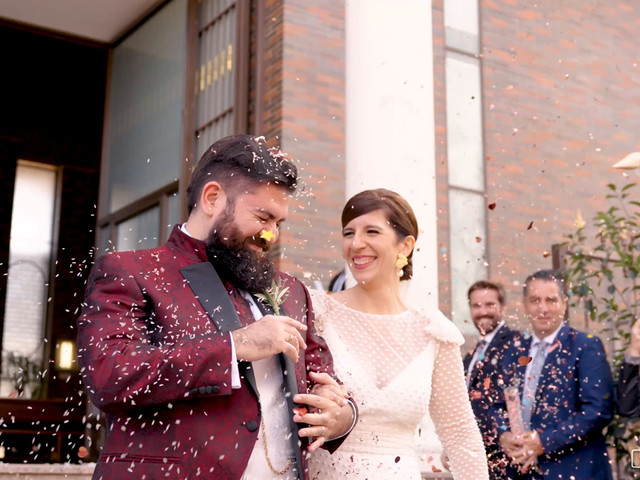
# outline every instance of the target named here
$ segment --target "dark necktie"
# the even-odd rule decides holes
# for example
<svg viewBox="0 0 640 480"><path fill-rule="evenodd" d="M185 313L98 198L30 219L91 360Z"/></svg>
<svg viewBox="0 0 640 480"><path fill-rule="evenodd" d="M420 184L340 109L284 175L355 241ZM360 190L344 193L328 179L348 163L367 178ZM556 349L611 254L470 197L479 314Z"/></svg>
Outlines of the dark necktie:
<svg viewBox="0 0 640 480"><path fill-rule="evenodd" d="M486 349L488 342L484 339L480 339L476 347L475 351L467 378L467 387L471 386L470 385L474 370L478 367L479 362L483 361L485 356L484 353Z"/></svg>
<svg viewBox="0 0 640 480"><path fill-rule="evenodd" d="M241 296L238 289L233 286L227 282L223 281L225 287L230 296L232 302L236 310L240 322L243 327L252 324L255 320L254 316L252 312L249 304L246 299Z"/></svg>

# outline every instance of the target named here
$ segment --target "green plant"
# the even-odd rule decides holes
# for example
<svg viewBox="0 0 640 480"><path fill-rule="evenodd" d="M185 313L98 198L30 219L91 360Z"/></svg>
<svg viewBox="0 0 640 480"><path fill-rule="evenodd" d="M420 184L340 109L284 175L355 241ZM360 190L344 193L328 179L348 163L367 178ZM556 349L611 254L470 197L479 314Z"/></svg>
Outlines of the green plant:
<svg viewBox="0 0 640 480"><path fill-rule="evenodd" d="M640 202L633 200L631 193L636 184L631 183L619 188L613 184L607 185L609 192L605 197L610 205L607 210L597 212L589 227L578 214L575 231L567 236L568 241L563 244L567 250L564 259L564 267L569 287L570 303L572 307L582 306L589 319L600 324L603 337L610 346L614 376L616 375L629 342L631 326L638 317L640 294ZM640 424L635 419L629 420L616 416L610 426L608 438L615 448L619 478L640 478L630 467L629 449L638 447L640 435ZM593 235L593 243L589 245L588 232Z"/></svg>
<svg viewBox="0 0 640 480"><path fill-rule="evenodd" d="M44 374L40 362L32 360L27 356L14 352L6 352L4 358L3 362L5 373L4 377L11 380L15 391L18 397L22 397L26 390L30 392L30 398L40 398L44 381Z"/></svg>

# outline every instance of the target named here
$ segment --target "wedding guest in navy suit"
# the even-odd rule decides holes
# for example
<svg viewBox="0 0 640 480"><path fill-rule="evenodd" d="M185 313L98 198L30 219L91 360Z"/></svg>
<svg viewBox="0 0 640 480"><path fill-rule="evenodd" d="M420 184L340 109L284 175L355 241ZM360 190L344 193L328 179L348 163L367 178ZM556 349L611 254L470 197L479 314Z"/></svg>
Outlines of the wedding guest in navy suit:
<svg viewBox="0 0 640 480"><path fill-rule="evenodd" d="M491 480L507 480L505 468L508 462L500 448L497 441L497 431L490 415L490 408L502 397L502 391L498 386L500 371L498 367L507 348L519 332L511 329L505 324L506 294L501 284L485 280L480 280L471 285L467 292L471 318L479 333L478 341L473 350L467 353L463 360L471 404L475 416L482 434L488 461Z"/></svg>
<svg viewBox="0 0 640 480"><path fill-rule="evenodd" d="M508 477L516 480L529 479L550 479L611 480L612 476L603 433L612 416L613 383L610 369L602 343L598 337L571 328L564 321L567 304L562 274L556 271L544 270L533 274L526 279L523 290L523 309L531 325L533 334L512 345L505 354L503 365L506 385L518 385L521 397L521 413L524 432L519 435L510 431L504 400L497 404L491 412L501 431L500 444L513 463Z"/></svg>

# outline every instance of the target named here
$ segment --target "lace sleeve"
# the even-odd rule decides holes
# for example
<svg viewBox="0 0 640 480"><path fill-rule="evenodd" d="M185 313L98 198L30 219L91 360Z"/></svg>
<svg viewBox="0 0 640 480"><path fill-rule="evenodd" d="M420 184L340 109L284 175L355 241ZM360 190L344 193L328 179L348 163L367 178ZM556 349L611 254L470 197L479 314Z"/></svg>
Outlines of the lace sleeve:
<svg viewBox="0 0 640 480"><path fill-rule="evenodd" d="M462 362L458 346L452 342L440 342L433 373L432 390L430 401L430 413L438 436L449 459L454 480L488 480L488 470L485 451L477 424L472 412L465 383Z"/></svg>

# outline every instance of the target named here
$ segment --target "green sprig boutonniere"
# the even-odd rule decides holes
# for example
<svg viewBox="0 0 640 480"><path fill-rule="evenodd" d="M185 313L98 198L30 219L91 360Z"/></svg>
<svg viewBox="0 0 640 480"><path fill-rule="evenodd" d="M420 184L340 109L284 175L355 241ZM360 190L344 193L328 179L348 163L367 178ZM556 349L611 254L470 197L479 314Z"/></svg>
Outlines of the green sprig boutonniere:
<svg viewBox="0 0 640 480"><path fill-rule="evenodd" d="M275 315L280 315L280 305L286 300L288 296L289 287L285 287L282 278L279 278L277 282L273 279L271 286L267 288L264 292L255 294L258 299L266 303L272 307Z"/></svg>

